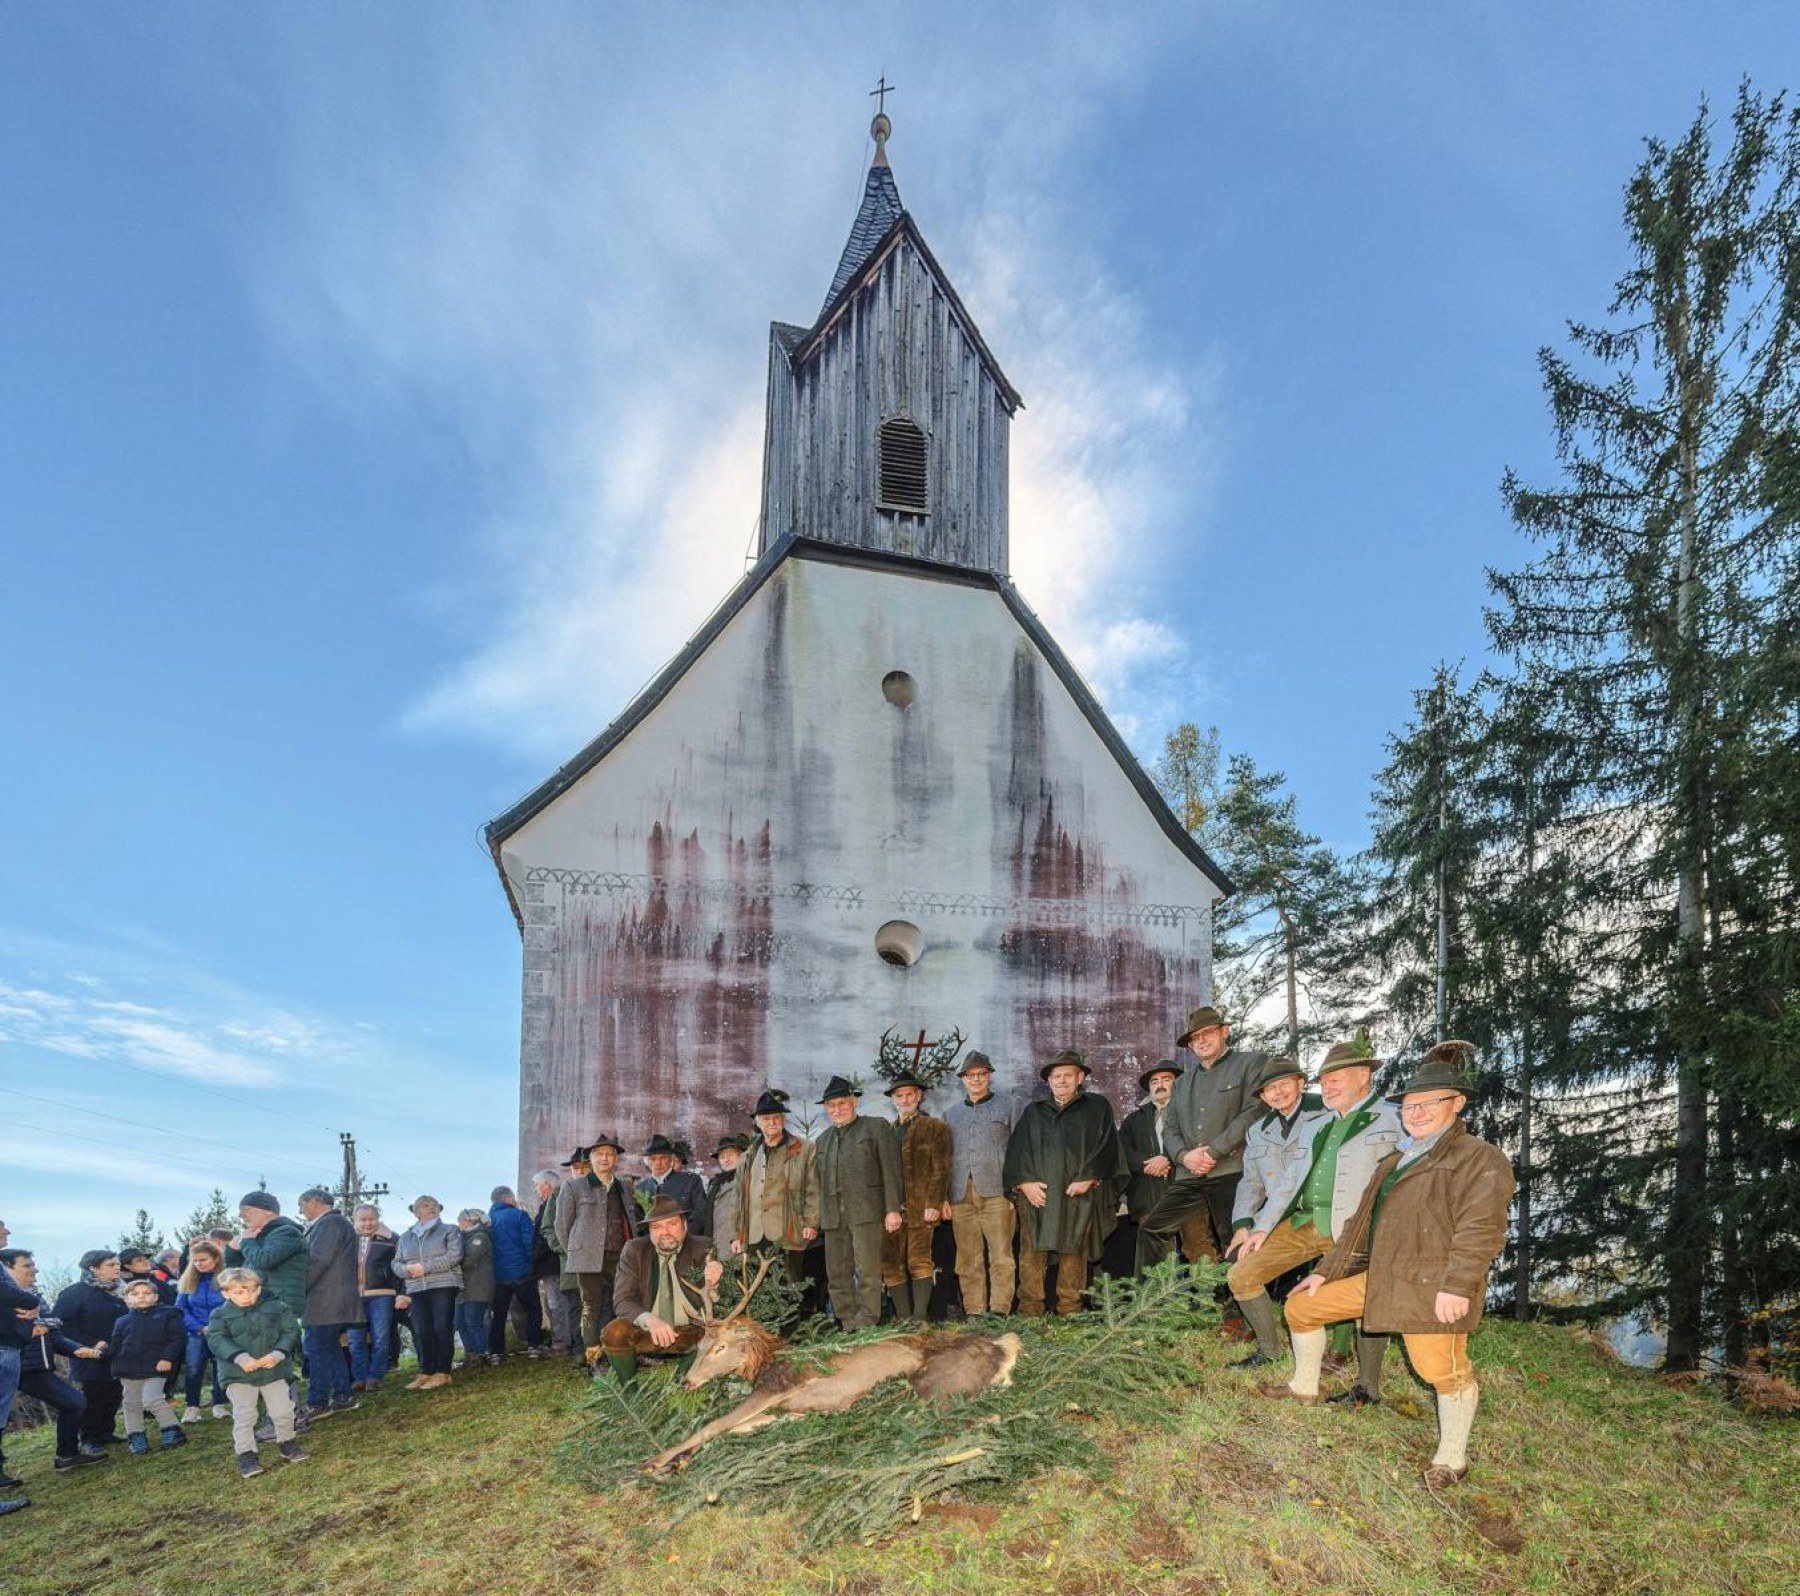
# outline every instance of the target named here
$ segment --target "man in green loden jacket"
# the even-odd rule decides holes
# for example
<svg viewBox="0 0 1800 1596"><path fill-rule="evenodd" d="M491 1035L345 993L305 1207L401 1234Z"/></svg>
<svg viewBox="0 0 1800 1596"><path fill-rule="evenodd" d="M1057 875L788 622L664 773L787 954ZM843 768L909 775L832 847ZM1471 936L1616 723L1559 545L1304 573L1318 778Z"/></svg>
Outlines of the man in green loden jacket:
<svg viewBox="0 0 1800 1596"><path fill-rule="evenodd" d="M266 1292L278 1298L298 1319L304 1318L310 1261L306 1234L295 1220L281 1214L278 1200L269 1192L252 1191L239 1201L241 1229L235 1244L244 1266L257 1272Z"/></svg>
<svg viewBox="0 0 1800 1596"><path fill-rule="evenodd" d="M903 1225L903 1199L900 1148L890 1123L857 1115L860 1090L842 1076L833 1076L820 1099L830 1121L815 1143L828 1287L834 1311L847 1331L877 1324L881 1310L883 1237Z"/></svg>
<svg viewBox="0 0 1800 1596"><path fill-rule="evenodd" d="M1046 1312L1046 1274L1053 1256L1057 1268L1056 1308L1059 1315L1079 1312L1091 1262L1100 1258L1104 1241L1116 1224L1117 1193L1126 1171L1110 1104L1102 1095L1084 1089L1090 1070L1080 1051L1065 1049L1039 1071L1052 1096L1027 1104L1012 1132L1005 1160L1004 1183L1018 1203L1020 1248L1018 1313L1033 1318Z"/></svg>

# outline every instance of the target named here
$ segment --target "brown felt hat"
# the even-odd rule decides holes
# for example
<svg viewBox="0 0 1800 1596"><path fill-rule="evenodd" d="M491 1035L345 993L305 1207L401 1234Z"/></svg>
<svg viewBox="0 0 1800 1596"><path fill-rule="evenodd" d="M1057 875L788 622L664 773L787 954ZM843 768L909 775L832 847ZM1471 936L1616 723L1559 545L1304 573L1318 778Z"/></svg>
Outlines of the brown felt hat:
<svg viewBox="0 0 1800 1596"><path fill-rule="evenodd" d="M1176 1039L1176 1047L1186 1047L1196 1032L1202 1029L1228 1024L1222 1012L1214 1005L1205 1005L1189 1012L1186 1028Z"/></svg>
<svg viewBox="0 0 1800 1596"><path fill-rule="evenodd" d="M1079 1068L1085 1077L1092 1073L1083 1053L1075 1049L1067 1048L1060 1051L1045 1065L1039 1071L1040 1077L1047 1080L1049 1073L1056 1068L1064 1066L1073 1066Z"/></svg>
<svg viewBox="0 0 1800 1596"><path fill-rule="evenodd" d="M673 1218L688 1219L688 1211L678 1200L668 1195L659 1193L654 1198L645 1216L645 1224Z"/></svg>
<svg viewBox="0 0 1800 1596"><path fill-rule="evenodd" d="M1140 1091L1148 1092L1150 1079L1155 1075L1166 1073L1179 1077L1183 1072L1183 1066L1175 1060L1163 1059L1143 1071L1138 1078Z"/></svg>
<svg viewBox="0 0 1800 1596"><path fill-rule="evenodd" d="M992 1072L993 1066L987 1054L977 1050L971 1050L966 1056L963 1063L956 1072L959 1077L966 1076L972 1069L986 1069Z"/></svg>
<svg viewBox="0 0 1800 1596"><path fill-rule="evenodd" d="M903 1071L900 1075L892 1079L891 1083L885 1088L884 1094L891 1098L896 1091L904 1087L911 1087L923 1093L928 1090L924 1083L909 1071Z"/></svg>

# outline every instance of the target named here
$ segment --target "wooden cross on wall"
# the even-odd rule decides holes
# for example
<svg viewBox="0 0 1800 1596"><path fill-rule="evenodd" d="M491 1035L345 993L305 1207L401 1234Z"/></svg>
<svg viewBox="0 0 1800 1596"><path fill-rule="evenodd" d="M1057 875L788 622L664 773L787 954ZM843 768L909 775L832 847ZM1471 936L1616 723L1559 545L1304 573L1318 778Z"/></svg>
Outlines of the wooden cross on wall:
<svg viewBox="0 0 1800 1596"><path fill-rule="evenodd" d="M925 1050L935 1048L940 1044L936 1041L927 1041L925 1029L921 1029L917 1042L905 1042L897 1044L898 1051L911 1051L914 1055L912 1066L916 1073Z"/></svg>

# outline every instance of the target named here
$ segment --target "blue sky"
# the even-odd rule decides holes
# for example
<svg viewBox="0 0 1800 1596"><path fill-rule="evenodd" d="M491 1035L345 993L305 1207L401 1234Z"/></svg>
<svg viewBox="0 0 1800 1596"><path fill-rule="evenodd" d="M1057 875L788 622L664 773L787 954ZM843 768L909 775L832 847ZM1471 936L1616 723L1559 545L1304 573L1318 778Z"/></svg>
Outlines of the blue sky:
<svg viewBox="0 0 1800 1596"><path fill-rule="evenodd" d="M1533 355L1571 317L1599 318L1621 264L1618 197L1647 133L1678 134L1703 93L1726 105L1745 72L1769 90L1799 79L1790 8L1775 5L982 7L642 8L553 5L9 7L0 19L0 528L0 760L9 845L0 861L0 1217L52 1259L113 1238L140 1203L171 1225L217 1182L233 1197L263 1174L285 1198L337 1165L336 1130L356 1130L374 1173L461 1206L513 1172L518 940L477 829L608 721L739 575L754 523L767 321L808 321L828 282L867 167L868 86L887 73L898 186L1028 404L1014 426L1014 574L1145 754L1183 717L1290 775L1308 823L1346 849L1362 843L1370 775L1436 659L1482 656L1483 566L1519 557L1496 487L1507 464L1541 475L1549 440Z"/></svg>

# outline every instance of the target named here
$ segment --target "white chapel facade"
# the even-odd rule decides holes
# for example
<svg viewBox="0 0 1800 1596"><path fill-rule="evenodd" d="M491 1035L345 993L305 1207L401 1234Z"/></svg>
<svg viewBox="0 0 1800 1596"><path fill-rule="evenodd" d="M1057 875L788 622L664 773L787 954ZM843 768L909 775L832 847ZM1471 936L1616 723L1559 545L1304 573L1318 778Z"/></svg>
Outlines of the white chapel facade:
<svg viewBox="0 0 1800 1596"><path fill-rule="evenodd" d="M1036 1087L1036 1067L1064 1045L1087 1051L1100 1087L1123 1109L1144 1064L1170 1051L1177 1019L1211 992L1211 912L1230 883L1180 827L1100 707L1008 578L1008 427L1022 403L897 195L882 116L860 211L817 320L772 327L759 557L704 627L605 731L485 832L523 936L520 1161L527 1172L606 1130L634 1149L652 1131L685 1134L707 1149L722 1131L743 1129L764 1085L785 1088L804 1117L833 1073L861 1078L874 1093L881 1040L978 1047L994 1060L1001 1085Z"/></svg>

